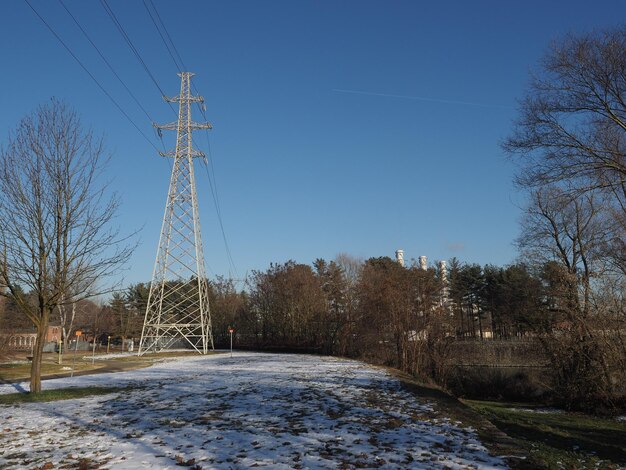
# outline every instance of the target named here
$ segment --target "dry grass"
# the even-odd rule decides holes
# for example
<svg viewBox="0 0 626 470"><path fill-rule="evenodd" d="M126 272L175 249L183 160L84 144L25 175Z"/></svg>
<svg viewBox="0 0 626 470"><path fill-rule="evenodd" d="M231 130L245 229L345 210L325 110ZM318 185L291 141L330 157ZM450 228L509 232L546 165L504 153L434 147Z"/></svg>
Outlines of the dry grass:
<svg viewBox="0 0 626 470"><path fill-rule="evenodd" d="M58 364L58 353L44 353L42 363L42 378L51 378L69 375L73 366L75 374L79 374L139 369L149 366L158 360L170 357L192 356L198 353L192 352L178 351L148 354L141 356L133 355L105 360L97 360L98 356L104 355L104 353L96 353L96 360L92 361L90 351L79 351L75 354L71 351L63 355L62 364ZM27 354L12 356L10 363L0 363L0 383L21 380L28 380L30 376L31 363L27 359ZM21 361L16 363L13 361Z"/></svg>
<svg viewBox="0 0 626 470"><path fill-rule="evenodd" d="M82 354L77 354L76 359L73 365L72 354L64 355L62 364L58 364L58 354L44 354L42 362L42 377L71 373L71 370L63 369L74 365L75 372L80 372L98 369L104 366L102 363L91 364L91 360L87 361L82 359ZM4 381L25 380L30 377L31 362L26 359L26 356L22 356L19 363L0 364L0 382Z"/></svg>

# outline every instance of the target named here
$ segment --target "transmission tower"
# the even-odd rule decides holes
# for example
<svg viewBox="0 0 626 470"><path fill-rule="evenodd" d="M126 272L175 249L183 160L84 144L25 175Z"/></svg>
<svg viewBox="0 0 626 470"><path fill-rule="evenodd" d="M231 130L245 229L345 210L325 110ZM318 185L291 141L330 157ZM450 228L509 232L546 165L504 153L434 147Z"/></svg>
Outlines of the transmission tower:
<svg viewBox="0 0 626 470"><path fill-rule="evenodd" d="M191 118L191 107L193 102L204 103L203 97L190 95L190 78L195 74L182 71L180 94L174 98L163 97L167 102L179 102L178 122L162 125L153 124L161 133L161 129L177 131L176 150L160 154L174 160L160 238L144 321L138 354L161 351L179 343L187 343L199 353L206 354L209 348L214 349L208 293L208 281L206 276L198 210L193 161L193 157L204 157L204 154L192 148L192 130L211 129L210 123L194 123Z"/></svg>

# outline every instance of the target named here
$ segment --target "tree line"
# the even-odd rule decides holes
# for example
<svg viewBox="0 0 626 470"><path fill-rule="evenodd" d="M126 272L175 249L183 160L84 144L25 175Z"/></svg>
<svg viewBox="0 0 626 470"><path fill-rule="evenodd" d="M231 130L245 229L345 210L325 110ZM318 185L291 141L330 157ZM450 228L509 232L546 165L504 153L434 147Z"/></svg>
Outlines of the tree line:
<svg viewBox="0 0 626 470"><path fill-rule="evenodd" d="M317 259L310 265L290 261L272 264L265 270L252 271L243 288L238 289L232 280L217 278L210 281L210 306L215 343L218 348L229 347L229 328L234 329L235 348L328 354L357 358L394 367L447 387L454 367L453 346L460 341L474 341L478 350L489 341L532 340L545 356L553 382L550 399L569 408L595 408L600 404L608 409L620 407L624 397L623 381L626 362L626 325L621 292L612 280L595 279L587 295L589 304L583 317L579 298L584 295L565 264L552 260L537 265L513 264L505 267L464 263L456 259L450 260L446 272L434 266L423 269L416 262L404 267L387 256L360 260L345 253L330 261ZM139 336L149 290L147 284L134 284L123 294L116 294L108 306L123 336Z"/></svg>
<svg viewBox="0 0 626 470"><path fill-rule="evenodd" d="M572 280L565 266L554 261L535 266L516 264L502 267L464 263L453 257L445 272L434 266L423 269L417 262L404 266L386 256L362 260L343 253L331 261L317 259L310 265L290 261L272 264L265 270L252 271L243 288L237 288L234 281L220 277L209 281L210 308L216 348L228 348L230 339L229 329L234 329L235 347L288 352L305 352L353 357L396 368L445 386L453 369L452 346L459 341L481 342L532 339L543 349L555 377L553 398L569 407L596 406L600 398L606 406L619 406L623 391L615 384L624 363L625 322L620 300L605 284L594 284L594 309L584 321L586 337L584 364L571 348L579 349L580 321L572 316ZM80 301L73 327L91 334L137 340L140 336L149 292L149 283L137 283L113 294L107 304L99 306L90 301ZM22 316L6 302L0 312L4 325L19 324ZM52 317L53 322L61 319L58 310Z"/></svg>

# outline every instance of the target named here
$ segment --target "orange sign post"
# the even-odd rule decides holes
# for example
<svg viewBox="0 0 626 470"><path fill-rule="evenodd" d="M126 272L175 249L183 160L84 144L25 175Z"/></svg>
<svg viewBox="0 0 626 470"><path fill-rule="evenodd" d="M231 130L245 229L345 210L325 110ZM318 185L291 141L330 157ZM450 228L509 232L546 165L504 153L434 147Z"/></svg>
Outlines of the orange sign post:
<svg viewBox="0 0 626 470"><path fill-rule="evenodd" d="M233 328L229 326L228 331L230 334L230 356L232 359L233 345L233 338L234 328Z"/></svg>
<svg viewBox="0 0 626 470"><path fill-rule="evenodd" d="M76 335L75 352L73 358L72 364L72 368L71 377L73 377L75 366L76 356L77 352L78 342L79 339L82 334L82 331L80 330L76 330L75 335Z"/></svg>

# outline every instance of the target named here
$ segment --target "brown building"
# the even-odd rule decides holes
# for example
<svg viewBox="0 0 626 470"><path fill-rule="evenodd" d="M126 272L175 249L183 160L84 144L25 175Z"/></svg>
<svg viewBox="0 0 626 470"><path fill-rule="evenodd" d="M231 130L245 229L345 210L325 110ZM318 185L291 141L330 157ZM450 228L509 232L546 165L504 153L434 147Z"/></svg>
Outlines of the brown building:
<svg viewBox="0 0 626 470"><path fill-rule="evenodd" d="M36 339L36 333L32 332L13 332L2 336L8 337L8 349L15 350L30 350L34 347ZM46 336L46 343L52 342L56 343L60 341L62 337L62 331L60 326L49 326Z"/></svg>

